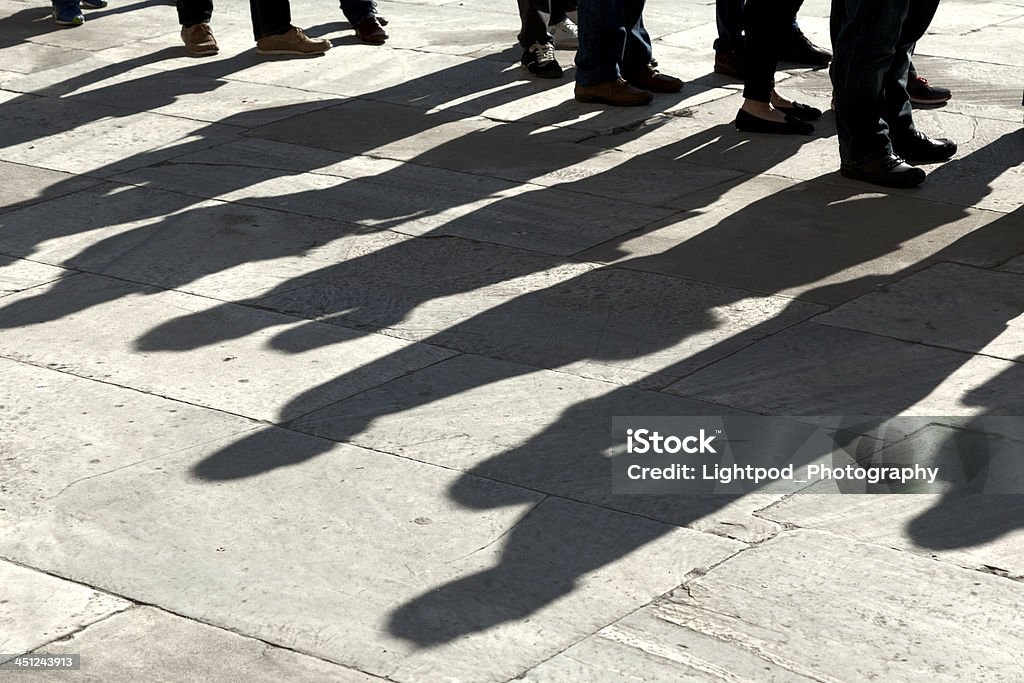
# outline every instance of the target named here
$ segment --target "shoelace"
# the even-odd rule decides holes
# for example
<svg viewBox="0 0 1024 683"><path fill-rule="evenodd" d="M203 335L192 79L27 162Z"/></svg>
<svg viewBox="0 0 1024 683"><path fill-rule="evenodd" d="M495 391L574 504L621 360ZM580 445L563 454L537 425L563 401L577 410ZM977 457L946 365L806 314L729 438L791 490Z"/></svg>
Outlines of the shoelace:
<svg viewBox="0 0 1024 683"><path fill-rule="evenodd" d="M554 46L551 44L534 43L531 50L537 57L539 62L551 61L555 61L555 53Z"/></svg>

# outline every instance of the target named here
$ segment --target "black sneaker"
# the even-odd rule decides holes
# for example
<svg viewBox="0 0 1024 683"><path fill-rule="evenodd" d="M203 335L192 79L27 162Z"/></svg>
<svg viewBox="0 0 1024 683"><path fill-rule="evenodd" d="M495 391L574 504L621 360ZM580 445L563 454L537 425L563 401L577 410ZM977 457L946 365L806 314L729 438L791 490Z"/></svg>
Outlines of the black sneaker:
<svg viewBox="0 0 1024 683"><path fill-rule="evenodd" d="M908 79L906 89L910 99L913 104L924 105L934 105L941 104L951 99L952 94L949 89L939 87L931 86L927 79L913 73Z"/></svg>
<svg viewBox="0 0 1024 683"><path fill-rule="evenodd" d="M536 42L524 51L522 59L522 66L535 76L543 78L560 78L563 74L563 70L556 60L555 55L554 45L550 43L542 43Z"/></svg>

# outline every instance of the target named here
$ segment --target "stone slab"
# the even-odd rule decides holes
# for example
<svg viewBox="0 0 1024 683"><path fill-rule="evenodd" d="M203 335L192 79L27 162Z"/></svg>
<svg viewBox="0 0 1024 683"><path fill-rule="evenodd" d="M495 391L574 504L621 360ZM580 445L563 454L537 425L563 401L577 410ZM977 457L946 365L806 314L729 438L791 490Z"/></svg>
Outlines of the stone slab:
<svg viewBox="0 0 1024 683"><path fill-rule="evenodd" d="M43 645L67 636L91 624L130 607L130 602L85 586L60 579L41 572L0 559L0 585L4 585L3 596L0 600L0 663L9 660L10 656L28 653Z"/></svg>
<svg viewBox="0 0 1024 683"><path fill-rule="evenodd" d="M920 345L869 334L806 322L774 336L680 381L666 390L671 393L735 408L777 415L918 415L922 416L1023 415L1024 403L1017 388L1021 364Z"/></svg>
<svg viewBox="0 0 1024 683"><path fill-rule="evenodd" d="M56 280L66 274L65 270L36 262L0 256L0 297L27 289Z"/></svg>
<svg viewBox="0 0 1024 683"><path fill-rule="evenodd" d="M0 358L0 426L5 437L0 443L0 482L2 526L13 526L16 522L52 511L63 492L81 483L146 461L158 477L162 467L160 458L254 430L258 423L220 412L204 409L44 368Z"/></svg>
<svg viewBox="0 0 1024 683"><path fill-rule="evenodd" d="M0 528L0 545L12 559L44 563L49 569L200 621L398 681L469 679L484 681L508 679L675 586L691 571L716 564L743 546L739 543L475 478L461 485L489 509L467 508L446 493L461 475L436 467L272 428L238 439L211 441L152 463L142 463L84 481L55 498L52 512Z"/></svg>
<svg viewBox="0 0 1024 683"><path fill-rule="evenodd" d="M608 455L615 446L610 424L614 415L723 415L723 408L627 387L615 387L602 383L473 356L462 356L318 411L290 425L295 429L516 485L533 490L629 512L671 523L753 542L768 537L778 529L752 516L753 511L779 498L768 494L741 499L734 496L612 496ZM468 505L478 505L461 485L452 494Z"/></svg>
<svg viewBox="0 0 1024 683"><path fill-rule="evenodd" d="M0 159L60 171L97 176L109 176L142 166L160 162L197 149L224 142L236 136L238 128L146 113L130 113L120 108L47 98L34 98L5 106L5 116L0 124L0 135L9 143L0 152Z"/></svg>
<svg viewBox="0 0 1024 683"><path fill-rule="evenodd" d="M47 672L47 680L128 683L141 679L157 682L236 680L270 683L287 680L302 683L319 683L323 681L336 681L342 683L371 683L382 679L258 641L148 607L139 607L96 624L59 643L42 648L37 654L77 653L81 655L81 670L74 672Z"/></svg>
<svg viewBox="0 0 1024 683"><path fill-rule="evenodd" d="M1019 235L1024 226L1020 218L856 188L813 182L798 183L769 175L727 182L709 190L688 195L681 203L685 211L653 226L579 254L581 258L753 291L794 297L827 304L841 303L937 260L949 260L992 268L1020 251Z"/></svg>
<svg viewBox="0 0 1024 683"><path fill-rule="evenodd" d="M414 346L382 335L371 335L239 306L220 308L207 299L171 291L162 291L118 280L83 274L31 292L5 298L0 314L0 326L6 329L0 351L3 356L201 405L267 421L288 420L450 356L451 352L424 345ZM216 307L211 315L193 315L179 331L184 337L173 344L175 351L140 353L136 343L145 333L175 316L193 314ZM289 331L304 350L301 354L267 344L271 336ZM190 341L194 337L226 340L198 348ZM345 376L347 381L335 381L314 390L323 377Z"/></svg>
<svg viewBox="0 0 1024 683"><path fill-rule="evenodd" d="M528 673L526 681L609 680L603 673L618 671L641 680L660 680L657 675L671 670L670 680L783 680L787 681L910 680L961 681L964 677L997 680L1018 671L1023 622L1018 607L1024 596L1024 584L875 546L846 540L827 533L801 530L787 533L735 557L701 577L695 578L666 598L610 626Z"/></svg>
<svg viewBox="0 0 1024 683"><path fill-rule="evenodd" d="M108 56L90 56L74 63L3 81L4 89L101 105L110 105L126 111L168 115L185 119L249 128L338 103L340 99L331 95L304 91L292 88L249 83L212 76L210 67L185 66L175 70L163 70L149 67L146 60L178 54L179 49L169 47L147 58L111 64ZM225 75L230 76L230 70L225 66Z"/></svg>
<svg viewBox="0 0 1024 683"><path fill-rule="evenodd" d="M95 185L98 181L87 177L58 172L27 165L0 161L0 171L4 178L4 183L0 185L0 214L35 203L72 193Z"/></svg>
<svg viewBox="0 0 1024 683"><path fill-rule="evenodd" d="M657 158L639 157L612 150L591 154L570 143L561 146L566 152L561 165L533 178L527 169L520 169L521 149L514 163L498 174L509 183L454 171L410 165L387 159L323 151L305 146L255 139L244 139L118 176L117 180L234 201L375 225L401 219L412 226L443 227L464 204L463 215L496 203L499 198L522 203L512 212L537 221L567 222L569 217L530 216L529 205L537 199L537 186L586 194L579 202L615 200L653 206L671 205L690 193L739 177L742 173ZM303 172L363 181L345 184L344 189L329 179L302 177ZM554 200L576 203L575 198L552 192ZM517 195L514 190L525 181L532 184ZM299 193L299 200L288 198Z"/></svg>
<svg viewBox="0 0 1024 683"><path fill-rule="evenodd" d="M936 494L914 495L850 495L832 496L802 495L792 496L760 512L759 516L783 524L826 531L862 542L908 551L920 555L936 558L967 568L1020 579L1024 574L1021 550L1024 545L1024 530L1021 523L1024 495L977 495L943 496Z"/></svg>
<svg viewBox="0 0 1024 683"><path fill-rule="evenodd" d="M909 341L1012 360L1020 359L1024 335L1023 322L1024 278L1016 274L989 271L952 264L938 264L932 267L819 316L815 322L892 337Z"/></svg>

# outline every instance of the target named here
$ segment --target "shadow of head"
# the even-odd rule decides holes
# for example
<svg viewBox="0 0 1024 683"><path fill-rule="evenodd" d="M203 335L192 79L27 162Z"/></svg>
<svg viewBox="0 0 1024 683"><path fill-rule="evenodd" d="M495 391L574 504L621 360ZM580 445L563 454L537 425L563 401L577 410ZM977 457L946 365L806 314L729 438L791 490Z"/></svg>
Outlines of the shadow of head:
<svg viewBox="0 0 1024 683"><path fill-rule="evenodd" d="M300 464L328 451L334 446L331 442L311 437L301 437L287 431L271 428L257 431L207 457L192 468L191 475L206 481L231 481L261 475L279 468Z"/></svg>

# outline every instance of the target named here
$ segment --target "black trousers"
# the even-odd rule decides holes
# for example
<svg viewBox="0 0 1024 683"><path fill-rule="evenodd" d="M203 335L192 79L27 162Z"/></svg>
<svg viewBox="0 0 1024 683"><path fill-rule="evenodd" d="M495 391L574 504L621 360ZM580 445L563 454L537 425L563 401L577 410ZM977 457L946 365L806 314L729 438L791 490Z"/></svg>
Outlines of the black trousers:
<svg viewBox="0 0 1024 683"><path fill-rule="evenodd" d="M774 79L782 44L792 36L794 18L803 0L747 0L744 7L745 46L744 66L746 74L743 96L747 99L768 103L774 86Z"/></svg>
<svg viewBox="0 0 1024 683"><path fill-rule="evenodd" d="M254 38L258 40L265 36L282 34L291 29L290 5L288 0L250 0L250 8ZM180 25L187 27L202 23L209 23L211 19L213 10L213 0L176 0L176 6Z"/></svg>

